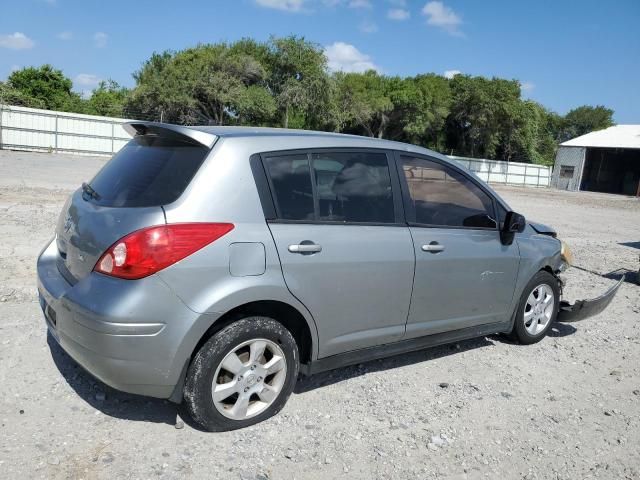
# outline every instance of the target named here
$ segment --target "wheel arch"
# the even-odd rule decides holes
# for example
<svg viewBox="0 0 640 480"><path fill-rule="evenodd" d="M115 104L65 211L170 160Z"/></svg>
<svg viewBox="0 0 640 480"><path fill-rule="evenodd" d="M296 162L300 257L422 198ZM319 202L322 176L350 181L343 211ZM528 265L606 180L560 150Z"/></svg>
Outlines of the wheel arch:
<svg viewBox="0 0 640 480"><path fill-rule="evenodd" d="M271 299L246 302L235 306L206 324L203 333L198 334L196 341L191 340L188 346L183 345L183 354L177 356L183 359L174 371L179 371L177 380L169 400L175 403L181 403L183 396L183 389L187 371L196 353L208 339L227 326L242 318L253 315L268 316L279 322L292 333L300 350L300 364L309 364L317 357L317 331L312 318L308 318L299 309L284 301ZM206 318L209 314L203 314L201 318Z"/></svg>
<svg viewBox="0 0 640 480"><path fill-rule="evenodd" d="M191 358L208 339L227 326L242 318L255 315L271 317L280 323L291 332L298 345L301 363L310 363L314 357L317 344L312 329L304 315L295 307L285 302L278 300L258 300L236 306L219 317L206 331L197 342L191 353Z"/></svg>

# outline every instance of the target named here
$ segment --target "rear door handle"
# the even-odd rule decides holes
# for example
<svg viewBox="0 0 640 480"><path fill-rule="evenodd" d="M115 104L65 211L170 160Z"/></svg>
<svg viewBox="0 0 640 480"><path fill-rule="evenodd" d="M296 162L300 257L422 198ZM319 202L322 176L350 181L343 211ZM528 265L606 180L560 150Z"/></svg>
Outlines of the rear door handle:
<svg viewBox="0 0 640 480"><path fill-rule="evenodd" d="M299 244L293 244L288 246L288 251L292 253L308 254L311 253L318 253L322 251L322 246L317 244L309 243L303 243Z"/></svg>
<svg viewBox="0 0 640 480"><path fill-rule="evenodd" d="M434 241L424 245L421 247L423 251L433 253L438 253L444 251L445 249L444 245L439 244L439 243Z"/></svg>

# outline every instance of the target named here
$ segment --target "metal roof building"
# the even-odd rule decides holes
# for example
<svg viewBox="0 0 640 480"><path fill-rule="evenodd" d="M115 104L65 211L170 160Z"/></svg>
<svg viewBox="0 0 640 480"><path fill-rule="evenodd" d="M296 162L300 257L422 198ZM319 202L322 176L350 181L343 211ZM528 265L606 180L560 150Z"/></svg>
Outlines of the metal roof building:
<svg viewBox="0 0 640 480"><path fill-rule="evenodd" d="M561 143L558 149L551 181L551 185L557 188L567 190L583 190L636 196L640 196L640 125L618 125L590 133Z"/></svg>

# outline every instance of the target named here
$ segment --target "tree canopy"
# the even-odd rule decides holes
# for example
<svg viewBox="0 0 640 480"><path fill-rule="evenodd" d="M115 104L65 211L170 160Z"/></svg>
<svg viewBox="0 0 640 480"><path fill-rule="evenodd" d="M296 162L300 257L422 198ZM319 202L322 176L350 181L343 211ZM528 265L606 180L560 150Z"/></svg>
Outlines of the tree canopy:
<svg viewBox="0 0 640 480"><path fill-rule="evenodd" d="M603 129L613 125L612 117L614 112L610 109L600 105L595 107L589 106L582 106L569 111L565 116L562 123L562 140L566 140L572 138L597 130Z"/></svg>
<svg viewBox="0 0 640 480"><path fill-rule="evenodd" d="M231 43L202 44L184 50L155 53L134 73L135 87L129 90L110 80L101 83L85 98L72 91L72 81L50 65L24 68L11 74L6 83L0 82L0 102L31 107L186 124L248 125L314 129L357 134L418 144L449 154L505 160L552 164L558 142L613 125L613 111L603 106L580 106L561 116L522 96L520 83L516 80L464 75L456 75L450 79L434 74L421 74L409 77L389 76L372 70L360 73L330 72L322 47L301 37L291 36L261 42L247 38Z"/></svg>
<svg viewBox="0 0 640 480"><path fill-rule="evenodd" d="M77 100L78 95L72 92L72 81L63 74L61 70L57 70L50 65L46 64L38 68L30 67L15 71L8 77L7 86L20 93L27 99L31 99L42 107L53 110L68 110Z"/></svg>

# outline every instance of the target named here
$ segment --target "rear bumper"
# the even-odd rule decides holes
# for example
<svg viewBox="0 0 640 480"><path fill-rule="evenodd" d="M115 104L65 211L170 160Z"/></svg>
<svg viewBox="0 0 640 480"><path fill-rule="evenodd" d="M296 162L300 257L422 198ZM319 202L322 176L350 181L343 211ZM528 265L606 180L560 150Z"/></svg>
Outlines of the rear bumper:
<svg viewBox="0 0 640 480"><path fill-rule="evenodd" d="M40 303L51 335L67 353L89 373L113 388L131 393L163 398L170 397L191 352L185 342L198 315L186 307L163 281L154 276L134 281L119 280L93 272L74 285L69 284L60 273L56 265L57 250L53 242L40 255L37 266Z"/></svg>
<svg viewBox="0 0 640 480"><path fill-rule="evenodd" d="M576 302L572 305L565 301L561 301L557 321L566 323L579 321L596 315L604 311L614 298L621 284L625 281L624 274L615 286L612 287L603 294L593 299L587 300L581 300Z"/></svg>

